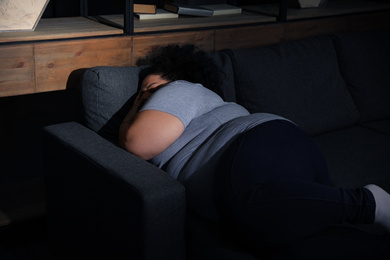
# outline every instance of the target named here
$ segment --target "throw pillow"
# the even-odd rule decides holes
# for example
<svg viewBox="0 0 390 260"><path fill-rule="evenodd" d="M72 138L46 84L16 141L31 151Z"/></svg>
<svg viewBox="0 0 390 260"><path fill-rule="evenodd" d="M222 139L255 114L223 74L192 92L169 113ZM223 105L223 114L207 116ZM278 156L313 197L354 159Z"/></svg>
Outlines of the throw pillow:
<svg viewBox="0 0 390 260"><path fill-rule="evenodd" d="M390 118L390 30L385 31L360 32L341 34L335 36L335 44L340 60L340 65L342 73L351 92L361 116L360 122L364 122L383 119Z"/></svg>
<svg viewBox="0 0 390 260"><path fill-rule="evenodd" d="M252 49L235 50L231 52L234 66L237 101L252 113L259 112L267 112L282 116L293 121L310 135L314 135L354 124L358 119L359 115L351 96L339 71L336 53L330 37L323 36Z"/></svg>
<svg viewBox="0 0 390 260"><path fill-rule="evenodd" d="M138 87L139 75L142 69L138 67L95 67L87 70L83 76L82 87L82 98L85 116L85 124L91 129L113 142L117 142L119 127L122 120L130 108L137 93Z"/></svg>

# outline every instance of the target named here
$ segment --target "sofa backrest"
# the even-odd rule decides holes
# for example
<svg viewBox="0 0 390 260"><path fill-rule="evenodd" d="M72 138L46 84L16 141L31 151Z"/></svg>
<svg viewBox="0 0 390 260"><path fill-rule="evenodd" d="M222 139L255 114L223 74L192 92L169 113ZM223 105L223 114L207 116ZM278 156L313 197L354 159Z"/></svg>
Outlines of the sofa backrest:
<svg viewBox="0 0 390 260"><path fill-rule="evenodd" d="M220 75L218 75L219 79L221 80L220 84L217 89L213 89L216 93L220 95L225 101L232 102L237 102L236 98L235 83L233 65L230 58L230 50L223 50L214 53L210 53L210 57L214 63L214 65L218 67L217 71L219 71Z"/></svg>
<svg viewBox="0 0 390 260"><path fill-rule="evenodd" d="M341 72L352 95L359 111L360 115L360 122L364 122L383 119L390 118L390 30L385 31L361 32L338 34L333 37L336 49L338 55Z"/></svg>
<svg viewBox="0 0 390 260"><path fill-rule="evenodd" d="M119 127L124 117L129 110L137 92L138 87L139 75L142 69L138 67L95 67L87 70L84 74L82 82L82 101L83 105L85 122L86 126L98 133L107 139L115 143L117 140Z"/></svg>
<svg viewBox="0 0 390 260"><path fill-rule="evenodd" d="M277 114L293 121L309 134L314 135L351 125L357 122L359 115L352 98L340 73L336 52L331 37L323 36L257 48L249 49L231 50L230 55L233 64L236 96L237 102L247 108L251 113L260 112L265 112Z"/></svg>
<svg viewBox="0 0 390 260"><path fill-rule="evenodd" d="M83 76L82 85L82 100L84 112L84 118L86 126L98 133L105 138L113 142L117 142L119 126L124 117L129 110L136 96L139 85L139 77L145 67L135 67L131 66L125 67L119 67L101 66L87 69ZM210 53L211 58L219 69L221 84L215 91L228 101L236 102L236 96L234 88L234 75L231 61L229 55L222 51L215 53Z"/></svg>
<svg viewBox="0 0 390 260"><path fill-rule="evenodd" d="M251 113L258 112L274 113L292 120L310 135L316 135L324 132L349 126L360 120L362 122L385 118L390 118L390 51L390 32L379 32L356 33L317 37L251 49L224 50L209 54L222 73L222 83L215 91L227 101L236 102L247 108ZM134 67L95 67L87 70L83 78L82 93L86 125L106 138L115 142L121 120L129 109L138 88L138 81L142 68Z"/></svg>

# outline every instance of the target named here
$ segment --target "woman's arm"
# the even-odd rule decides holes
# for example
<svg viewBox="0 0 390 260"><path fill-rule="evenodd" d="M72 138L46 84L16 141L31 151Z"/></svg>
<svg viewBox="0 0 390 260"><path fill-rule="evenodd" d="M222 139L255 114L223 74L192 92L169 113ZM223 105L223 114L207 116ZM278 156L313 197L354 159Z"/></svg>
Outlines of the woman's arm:
<svg viewBox="0 0 390 260"><path fill-rule="evenodd" d="M149 160L162 152L181 136L184 130L184 125L178 118L168 113L155 110L147 110L140 112L138 112L141 107L154 91L152 90L147 90L139 93L134 104L124 119L120 127L119 134L119 144L121 147L145 160Z"/></svg>

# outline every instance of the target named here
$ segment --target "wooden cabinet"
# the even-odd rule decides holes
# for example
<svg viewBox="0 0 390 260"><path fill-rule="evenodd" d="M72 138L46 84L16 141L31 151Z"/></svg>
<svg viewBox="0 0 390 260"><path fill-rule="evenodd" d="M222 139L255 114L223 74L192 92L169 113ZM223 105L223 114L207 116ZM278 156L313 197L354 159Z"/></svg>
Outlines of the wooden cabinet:
<svg viewBox="0 0 390 260"><path fill-rule="evenodd" d="M279 42L283 41L284 35L284 25L279 23L274 24L270 24L251 26L243 28L232 28L217 30L215 33L215 50L219 50L229 48L233 49L244 48L248 48L262 46Z"/></svg>
<svg viewBox="0 0 390 260"><path fill-rule="evenodd" d="M163 34L143 35L139 35L133 36L133 65L135 65L136 61L141 57L147 54L154 47L160 45L166 45L175 43L180 44L192 43L196 45L202 49L206 51L214 51L214 30L206 30L204 31L178 32Z"/></svg>
<svg viewBox="0 0 390 260"><path fill-rule="evenodd" d="M109 38L85 39L61 41L39 42L25 44L5 45L0 45L0 96L9 96L59 90L63 90L71 86L67 84L70 74L74 71L95 66L130 66L132 63L131 37L107 37Z"/></svg>
<svg viewBox="0 0 390 260"><path fill-rule="evenodd" d="M10 45L0 46L0 96L7 96L24 94L35 93L34 63L34 50L32 44L21 44L19 45Z"/></svg>
<svg viewBox="0 0 390 260"><path fill-rule="evenodd" d="M103 25L82 17L75 17L71 18L65 18L41 20L34 32L14 32L0 33L0 97L67 89L69 76L73 71L94 66L118 66L131 65L131 37L122 37L122 30Z"/></svg>
<svg viewBox="0 0 390 260"><path fill-rule="evenodd" d="M34 44L35 54L36 92L41 92L57 90L61 90L71 86L67 85L68 78L73 71L96 66L127 66L131 65L131 39L128 37L108 37L110 38L93 39L77 40L54 42L46 42Z"/></svg>

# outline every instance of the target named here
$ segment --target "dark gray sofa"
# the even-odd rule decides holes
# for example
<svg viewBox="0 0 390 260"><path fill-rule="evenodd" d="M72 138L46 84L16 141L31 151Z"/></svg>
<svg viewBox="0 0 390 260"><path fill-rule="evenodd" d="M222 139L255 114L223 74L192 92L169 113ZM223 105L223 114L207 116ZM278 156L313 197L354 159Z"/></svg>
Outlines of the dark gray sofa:
<svg viewBox="0 0 390 260"><path fill-rule="evenodd" d="M142 69L137 67L95 67L87 70L84 75L82 93L85 117L85 124L71 122L44 127L44 149L48 228L51 243L58 256L73 257L76 251L78 257L100 259L261 259L261 252L252 252L224 234L214 222L196 208L197 201L186 201L185 187L159 169L116 146L116 133L122 118L128 109L138 86L138 76ZM210 54L220 69L224 80L216 91L227 101L234 101L244 106L251 112L266 112L278 114L295 122L314 139L326 157L331 177L336 186L356 187L374 182L390 192L390 31L377 31L322 36L253 49L225 50ZM369 232L383 232L375 226L364 227Z"/></svg>

